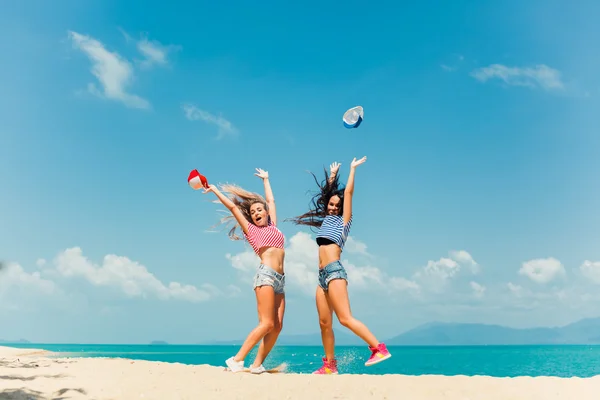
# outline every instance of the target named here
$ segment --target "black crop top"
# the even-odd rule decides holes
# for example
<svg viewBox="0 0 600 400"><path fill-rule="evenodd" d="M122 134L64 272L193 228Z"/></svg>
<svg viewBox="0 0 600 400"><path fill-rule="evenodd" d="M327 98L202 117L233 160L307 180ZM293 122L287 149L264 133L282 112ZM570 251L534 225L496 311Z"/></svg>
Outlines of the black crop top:
<svg viewBox="0 0 600 400"><path fill-rule="evenodd" d="M334 244L336 243L332 240L324 237L318 237L317 236L316 241L319 246L325 245Z"/></svg>

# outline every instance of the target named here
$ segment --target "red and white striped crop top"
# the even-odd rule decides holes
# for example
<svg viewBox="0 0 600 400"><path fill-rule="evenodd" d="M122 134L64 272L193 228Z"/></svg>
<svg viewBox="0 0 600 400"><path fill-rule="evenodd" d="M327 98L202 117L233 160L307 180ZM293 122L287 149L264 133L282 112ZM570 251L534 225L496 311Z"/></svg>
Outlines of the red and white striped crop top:
<svg viewBox="0 0 600 400"><path fill-rule="evenodd" d="M283 234L269 218L268 226L262 227L257 226L249 221L247 228L248 234L244 233L244 235L256 253L258 255L261 248L266 247L274 247L284 249L285 236Z"/></svg>

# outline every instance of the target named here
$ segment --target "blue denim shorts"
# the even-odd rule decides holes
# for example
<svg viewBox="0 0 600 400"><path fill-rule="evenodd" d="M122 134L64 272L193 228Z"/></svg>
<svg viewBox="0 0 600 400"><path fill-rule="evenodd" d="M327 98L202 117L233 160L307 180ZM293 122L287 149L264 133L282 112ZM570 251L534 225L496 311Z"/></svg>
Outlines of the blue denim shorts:
<svg viewBox="0 0 600 400"><path fill-rule="evenodd" d="M328 286L331 280L336 279L341 279L348 280L347 274L345 269L339 260L333 262L329 264L319 270L318 281L321 288L326 291L328 290Z"/></svg>
<svg viewBox="0 0 600 400"><path fill-rule="evenodd" d="M264 264L260 264L255 275L254 280L254 288L262 286L273 286L275 294L282 294L286 291L284 290L285 284L285 275L280 274L271 268Z"/></svg>

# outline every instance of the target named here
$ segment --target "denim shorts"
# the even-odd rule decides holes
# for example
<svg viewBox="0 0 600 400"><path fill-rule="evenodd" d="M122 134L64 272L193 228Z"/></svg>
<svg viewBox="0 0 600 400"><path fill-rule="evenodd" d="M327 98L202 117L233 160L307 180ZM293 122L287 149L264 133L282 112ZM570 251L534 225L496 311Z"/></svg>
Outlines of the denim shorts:
<svg viewBox="0 0 600 400"><path fill-rule="evenodd" d="M262 286L273 286L275 294L283 294L285 285L285 275L280 274L271 268L264 264L260 264L255 275L254 280L254 288Z"/></svg>
<svg viewBox="0 0 600 400"><path fill-rule="evenodd" d="M345 269L339 260L333 262L329 264L319 270L318 281L321 288L326 291L328 290L328 286L331 280L336 279L341 279L348 280L347 274Z"/></svg>

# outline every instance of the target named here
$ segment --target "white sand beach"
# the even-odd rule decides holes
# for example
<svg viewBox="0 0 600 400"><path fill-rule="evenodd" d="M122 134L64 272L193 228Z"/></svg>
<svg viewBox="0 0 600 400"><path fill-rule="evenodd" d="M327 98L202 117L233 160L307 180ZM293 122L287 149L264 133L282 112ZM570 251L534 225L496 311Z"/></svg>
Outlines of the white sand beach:
<svg viewBox="0 0 600 400"><path fill-rule="evenodd" d="M223 368L204 365L193 366L189 365L121 359L91 358L53 358L51 353L36 349L23 349L0 347L0 399L54 400L59 399L85 399L108 400L155 399L159 400L180 399L208 400L251 399L357 399L399 399L506 400L597 399L600 391L600 376L589 378L520 377L516 378L505 378L454 376L356 375L316 376L308 374L268 374L256 375L226 372Z"/></svg>

